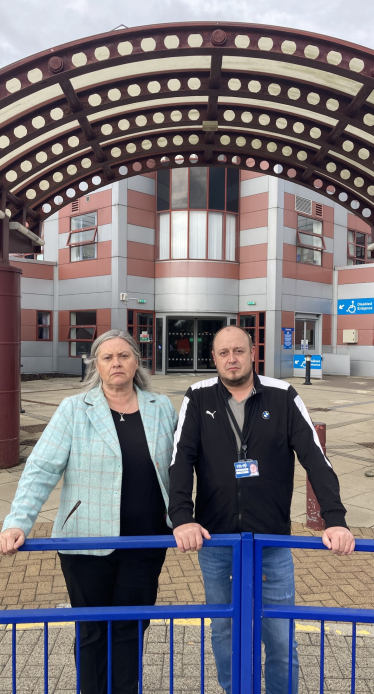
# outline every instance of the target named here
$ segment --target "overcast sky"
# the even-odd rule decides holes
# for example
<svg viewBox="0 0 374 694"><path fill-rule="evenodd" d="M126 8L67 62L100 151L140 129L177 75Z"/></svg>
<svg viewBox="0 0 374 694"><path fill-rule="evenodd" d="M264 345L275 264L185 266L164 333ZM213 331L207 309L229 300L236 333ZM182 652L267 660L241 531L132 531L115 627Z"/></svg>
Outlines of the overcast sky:
<svg viewBox="0 0 374 694"><path fill-rule="evenodd" d="M374 48L373 14L371 0L209 0L205 2L201 0L0 0L0 68L27 56L62 43L111 30L122 23L129 27L158 23L207 20L224 20L285 26L329 35Z"/></svg>

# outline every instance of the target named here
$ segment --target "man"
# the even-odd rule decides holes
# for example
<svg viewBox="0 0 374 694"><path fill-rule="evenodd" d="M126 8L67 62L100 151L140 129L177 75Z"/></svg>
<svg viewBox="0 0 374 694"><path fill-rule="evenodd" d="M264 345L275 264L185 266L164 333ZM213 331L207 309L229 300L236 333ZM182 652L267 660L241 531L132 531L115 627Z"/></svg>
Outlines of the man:
<svg viewBox="0 0 374 694"><path fill-rule="evenodd" d="M324 544L336 554L350 554L354 548L354 540L345 523L345 509L340 500L338 480L323 452L304 403L291 385L283 381L257 375L253 369L254 349L250 335L242 328L231 326L219 330L213 341L213 357L219 376L195 384L189 388L183 401L174 443L174 450L170 472L170 503L169 510L179 551L199 550L199 560L204 580L207 604L231 602L231 548L202 548L203 538L210 539L210 533L235 533L246 531L257 533L290 534L290 509L293 489L294 450L307 473L320 504L326 527L323 537ZM265 619L261 628L266 653L265 676L267 694L285 694L288 690L288 621ZM291 551L285 548L265 548L263 554L263 603L294 604L294 575ZM231 619L213 619L212 624L212 645L216 661L219 683L227 694L231 693ZM298 692L298 659L295 639L293 645L293 694ZM194 468L197 476L197 492L194 517L192 495ZM250 464L256 465L257 475L251 475Z"/></svg>

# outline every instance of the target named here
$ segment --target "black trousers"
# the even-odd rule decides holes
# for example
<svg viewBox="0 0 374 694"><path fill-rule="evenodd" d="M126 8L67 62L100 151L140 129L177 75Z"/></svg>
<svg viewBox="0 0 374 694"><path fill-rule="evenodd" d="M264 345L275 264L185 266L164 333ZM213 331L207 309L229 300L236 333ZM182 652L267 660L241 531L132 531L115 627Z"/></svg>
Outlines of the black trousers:
<svg viewBox="0 0 374 694"><path fill-rule="evenodd" d="M158 580L165 557L166 549L142 549L137 550L116 550L108 556L78 555L59 554L60 560L72 607L85 607L147 605L154 605L157 596ZM138 621L112 621L112 694L138 694ZM81 694L107 694L107 622L82 622L81 627L80 640L81 678ZM149 625L149 621L143 621L143 633Z"/></svg>

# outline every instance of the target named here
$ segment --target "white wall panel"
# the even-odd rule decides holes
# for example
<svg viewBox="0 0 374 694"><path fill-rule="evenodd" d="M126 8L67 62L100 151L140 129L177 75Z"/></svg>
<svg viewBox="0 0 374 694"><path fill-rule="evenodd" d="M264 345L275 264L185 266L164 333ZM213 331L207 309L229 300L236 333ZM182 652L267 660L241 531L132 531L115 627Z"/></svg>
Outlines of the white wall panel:
<svg viewBox="0 0 374 694"><path fill-rule="evenodd" d="M53 361L52 356L48 357L26 356L21 353L22 365L23 363L22 373L26 374L35 373L51 373L54 371L53 366Z"/></svg>
<svg viewBox="0 0 374 694"><path fill-rule="evenodd" d="M21 341L21 355L27 357L52 357L53 351L53 345L52 341L36 341Z"/></svg>
<svg viewBox="0 0 374 694"><path fill-rule="evenodd" d="M211 312L238 312L238 280L214 278L178 277L176 278L157 278L155 282L156 290L156 311L182 311Z"/></svg>
<svg viewBox="0 0 374 694"><path fill-rule="evenodd" d="M130 224L128 224L128 240L131 241L153 245L155 244L155 230L148 228Z"/></svg>
<svg viewBox="0 0 374 694"><path fill-rule="evenodd" d="M264 192L268 192L269 188L269 176L262 176L260 177L252 178L241 181L240 188L240 196L243 197L259 194Z"/></svg>
<svg viewBox="0 0 374 694"><path fill-rule="evenodd" d="M64 280L60 280L58 284L59 286L59 293L60 297L70 295L89 294L95 292L95 293L102 292L111 292L111 275L99 275L101 276L86 277Z"/></svg>
<svg viewBox="0 0 374 694"><path fill-rule="evenodd" d="M39 279L25 277L21 276L21 293L34 294L53 295L53 280Z"/></svg>
<svg viewBox="0 0 374 694"><path fill-rule="evenodd" d="M59 303L59 310L67 310L71 311L80 310L89 310L107 308L111 307L111 292L105 292L99 293L93 292L91 293L82 293L60 296Z"/></svg>
<svg viewBox="0 0 374 694"><path fill-rule="evenodd" d="M156 179L151 178L140 175L133 177L128 179L128 189L144 193L151 195L156 195Z"/></svg>
<svg viewBox="0 0 374 694"><path fill-rule="evenodd" d="M239 296L249 296L248 300L250 300L253 295L266 295L267 291L267 278L253 278L249 279L244 279L239 281Z"/></svg>
<svg viewBox="0 0 374 694"><path fill-rule="evenodd" d="M369 282L367 283L339 285L338 286L338 299L353 299L374 297L374 283Z"/></svg>
<svg viewBox="0 0 374 694"><path fill-rule="evenodd" d="M44 255L44 260L48 261L57 262L58 260L59 236L58 232L59 224L59 219L58 212L56 212L47 219L44 223L44 235L45 243L43 255Z"/></svg>
<svg viewBox="0 0 374 694"><path fill-rule="evenodd" d="M268 227L263 227L261 228L257 228L245 230L240 230L240 247L245 246L262 244L267 243L268 237Z"/></svg>
<svg viewBox="0 0 374 694"><path fill-rule="evenodd" d="M102 225L98 226L98 241L101 242L108 241L112 240L112 224L104 224L106 225Z"/></svg>

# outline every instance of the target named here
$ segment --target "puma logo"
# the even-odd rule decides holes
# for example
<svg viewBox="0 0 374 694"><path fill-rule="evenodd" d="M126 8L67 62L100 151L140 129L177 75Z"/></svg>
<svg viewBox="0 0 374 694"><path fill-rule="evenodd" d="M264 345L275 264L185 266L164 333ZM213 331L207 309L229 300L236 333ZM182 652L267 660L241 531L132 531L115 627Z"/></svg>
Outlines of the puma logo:
<svg viewBox="0 0 374 694"><path fill-rule="evenodd" d="M216 412L217 411L212 412L208 411L205 412L210 415L211 415L214 420L214 416Z"/></svg>

